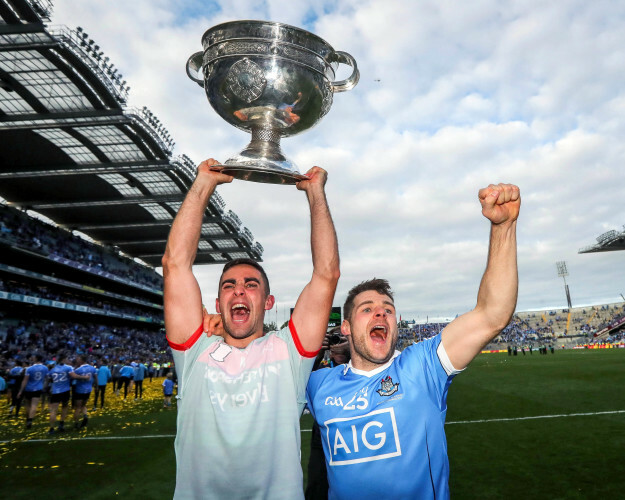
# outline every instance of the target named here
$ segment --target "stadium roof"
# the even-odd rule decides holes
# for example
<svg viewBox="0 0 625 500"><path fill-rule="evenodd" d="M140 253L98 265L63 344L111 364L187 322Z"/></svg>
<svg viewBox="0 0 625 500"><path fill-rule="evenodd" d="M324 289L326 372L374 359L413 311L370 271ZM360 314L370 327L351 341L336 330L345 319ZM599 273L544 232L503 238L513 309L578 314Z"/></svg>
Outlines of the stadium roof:
<svg viewBox="0 0 625 500"><path fill-rule="evenodd" d="M596 238L597 242L596 244L580 249L577 253L590 253L625 250L625 225L622 232L620 232L613 230L606 232Z"/></svg>
<svg viewBox="0 0 625 500"><path fill-rule="evenodd" d="M153 266L159 266L171 223L195 176L195 165L185 154L172 159L173 140L158 119L147 108L133 109L126 106L129 88L119 72L82 28L71 30L64 27L50 30L43 21L49 19L52 2L41 0L0 0L0 172L0 195L11 205L42 214L63 227L83 233L103 244L116 248ZM205 213L196 264L220 263L239 256L261 260L263 249L233 211L226 210L223 200L215 192Z"/></svg>

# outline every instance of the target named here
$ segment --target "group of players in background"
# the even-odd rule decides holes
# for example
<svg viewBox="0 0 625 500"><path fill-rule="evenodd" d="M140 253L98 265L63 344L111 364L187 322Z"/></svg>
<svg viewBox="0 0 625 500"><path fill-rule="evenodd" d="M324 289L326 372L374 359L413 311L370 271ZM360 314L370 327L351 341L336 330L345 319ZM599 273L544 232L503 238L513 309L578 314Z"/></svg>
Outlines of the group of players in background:
<svg viewBox="0 0 625 500"><path fill-rule="evenodd" d="M70 409L70 399L73 416L74 429L84 429L88 423L88 402L93 393L93 410L104 407L106 390L110 382L114 394L126 400L129 392L135 391L134 400L143 399L143 382L147 377L151 383L154 376L166 376L162 384L164 397L163 406L170 407L175 383L175 375L169 364L163 366L152 363L144 363L138 360L122 363L114 362L110 368L103 358L90 363L85 355L76 355L71 366L66 354L62 353L57 356L55 361L46 363L43 355L34 355L29 366L19 360L11 367L0 373L0 394L5 394L10 407L8 417L17 419L23 406L27 429L31 428L40 403L43 410L48 401L50 423L48 434L64 433L66 429L65 425Z"/></svg>

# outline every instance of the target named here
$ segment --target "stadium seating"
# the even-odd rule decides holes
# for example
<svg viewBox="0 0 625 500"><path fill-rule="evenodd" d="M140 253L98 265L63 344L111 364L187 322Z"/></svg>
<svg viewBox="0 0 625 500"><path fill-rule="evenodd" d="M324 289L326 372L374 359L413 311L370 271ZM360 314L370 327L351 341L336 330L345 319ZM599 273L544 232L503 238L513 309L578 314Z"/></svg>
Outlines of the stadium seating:
<svg viewBox="0 0 625 500"><path fill-rule="evenodd" d="M162 295L162 277L151 268L124 256L112 249L104 247L63 229L0 203L0 367L11 359L28 359L31 354L40 353L51 359L61 350L77 353L111 356L140 356L144 359L153 359L157 356L169 360L163 328Z"/></svg>

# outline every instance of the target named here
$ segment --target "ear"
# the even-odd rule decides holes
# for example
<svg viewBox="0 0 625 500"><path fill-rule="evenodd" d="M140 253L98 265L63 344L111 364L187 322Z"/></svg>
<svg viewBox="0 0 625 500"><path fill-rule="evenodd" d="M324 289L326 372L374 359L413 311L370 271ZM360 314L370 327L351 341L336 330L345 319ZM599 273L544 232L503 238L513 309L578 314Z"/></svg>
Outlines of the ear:
<svg viewBox="0 0 625 500"><path fill-rule="evenodd" d="M219 314L221 314L219 302L219 298L216 298L215 301L216 301L215 304L216 312Z"/></svg>
<svg viewBox="0 0 625 500"><path fill-rule="evenodd" d="M341 333L346 336L350 336L351 334L351 326L348 320L343 320L343 321L341 325Z"/></svg>
<svg viewBox="0 0 625 500"><path fill-rule="evenodd" d="M265 310L271 310L275 303L275 297L272 295L268 295L265 301Z"/></svg>

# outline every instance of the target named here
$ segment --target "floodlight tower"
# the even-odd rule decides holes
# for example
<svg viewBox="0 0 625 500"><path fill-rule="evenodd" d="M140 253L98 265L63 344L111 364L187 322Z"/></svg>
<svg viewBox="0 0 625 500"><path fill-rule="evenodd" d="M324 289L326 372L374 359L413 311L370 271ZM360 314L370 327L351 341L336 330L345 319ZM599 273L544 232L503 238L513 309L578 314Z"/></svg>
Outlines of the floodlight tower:
<svg viewBox="0 0 625 500"><path fill-rule="evenodd" d="M558 261L556 263L558 274L558 276L562 277L564 281L565 292L566 294L568 306L570 310L572 307L568 284L566 282L566 278L569 274L567 270L566 261Z"/></svg>

